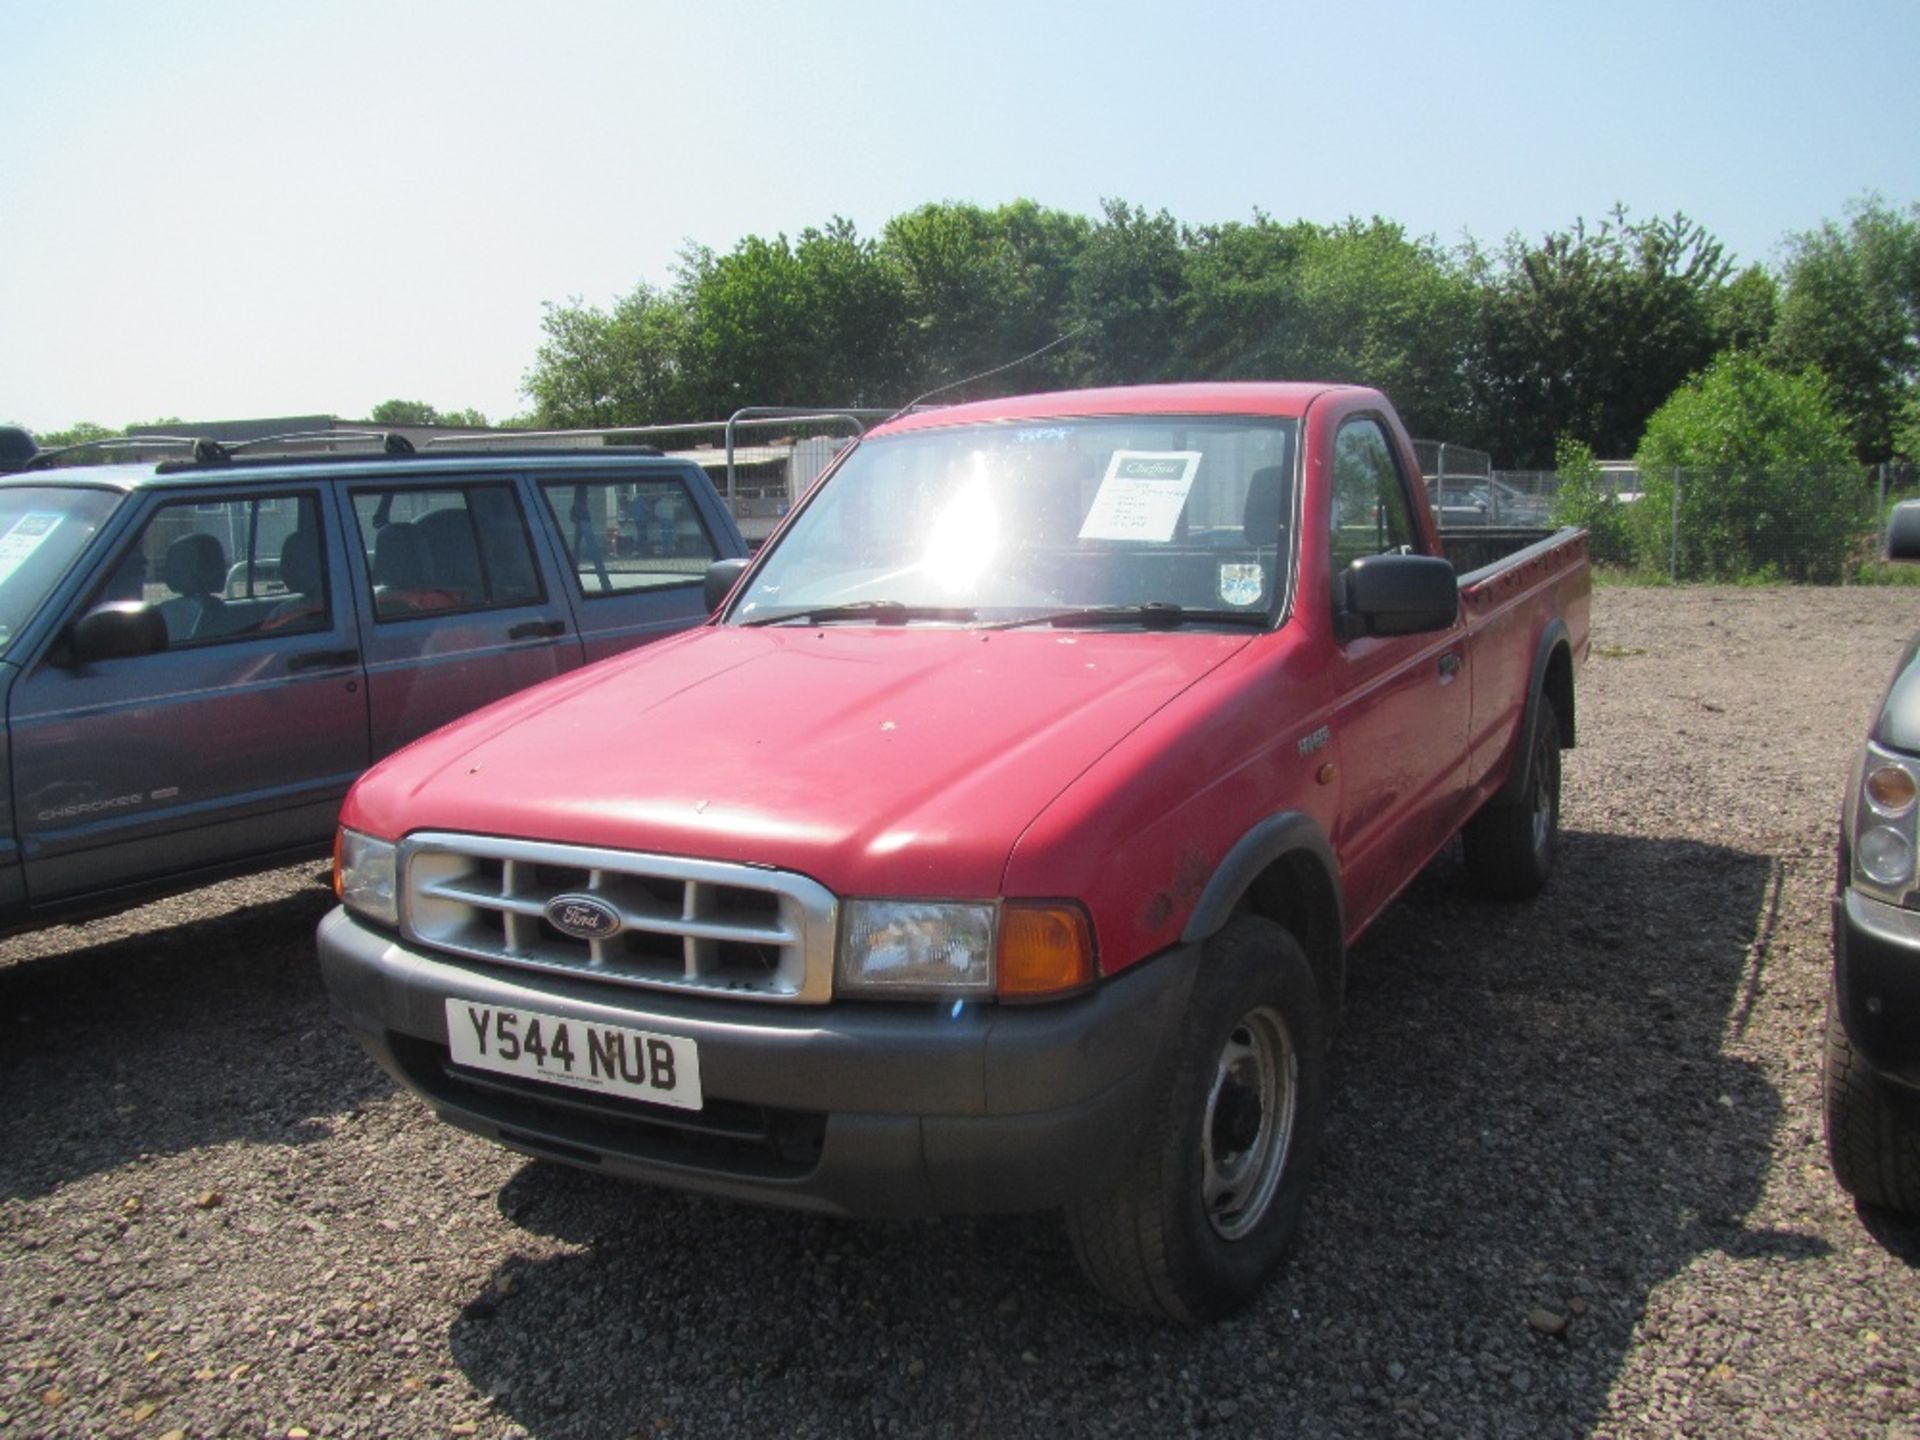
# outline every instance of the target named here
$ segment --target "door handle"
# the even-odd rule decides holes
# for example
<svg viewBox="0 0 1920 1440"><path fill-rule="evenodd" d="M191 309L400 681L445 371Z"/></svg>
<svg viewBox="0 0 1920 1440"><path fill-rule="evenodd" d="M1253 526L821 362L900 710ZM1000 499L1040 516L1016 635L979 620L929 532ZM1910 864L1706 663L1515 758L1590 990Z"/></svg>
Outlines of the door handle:
<svg viewBox="0 0 1920 1440"><path fill-rule="evenodd" d="M1452 679L1460 670L1462 663L1461 657L1456 652L1449 652L1439 657L1438 668L1443 681Z"/></svg>
<svg viewBox="0 0 1920 1440"><path fill-rule="evenodd" d="M508 630L508 639L515 640L538 637L545 638L557 637L565 632L565 621L556 619L541 621L526 621L515 624Z"/></svg>
<svg viewBox="0 0 1920 1440"><path fill-rule="evenodd" d="M289 657L288 669L294 672L323 668L339 668L356 665L360 660L360 652L356 649L349 648L337 650L322 650L303 652Z"/></svg>

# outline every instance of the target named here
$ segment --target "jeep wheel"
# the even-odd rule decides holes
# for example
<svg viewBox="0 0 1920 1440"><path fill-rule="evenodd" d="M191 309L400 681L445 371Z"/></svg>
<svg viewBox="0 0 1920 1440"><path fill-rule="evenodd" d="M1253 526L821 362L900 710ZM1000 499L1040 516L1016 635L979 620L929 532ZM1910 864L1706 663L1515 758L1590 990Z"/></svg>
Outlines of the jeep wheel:
<svg viewBox="0 0 1920 1440"><path fill-rule="evenodd" d="M1325 1109L1325 1029L1312 969L1292 936L1268 920L1242 916L1206 945L1166 1087L1143 1123L1115 1186L1068 1209L1067 1224L1076 1254L1091 1281L1121 1305L1185 1323L1213 1319L1239 1309L1255 1295L1286 1253L1304 1202Z"/></svg>

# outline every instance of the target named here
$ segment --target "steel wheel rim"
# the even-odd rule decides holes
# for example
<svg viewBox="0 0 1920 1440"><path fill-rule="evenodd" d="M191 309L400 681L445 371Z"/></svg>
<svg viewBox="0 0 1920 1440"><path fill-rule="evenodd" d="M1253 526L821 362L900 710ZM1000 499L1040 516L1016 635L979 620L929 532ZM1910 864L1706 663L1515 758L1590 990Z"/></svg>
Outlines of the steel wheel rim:
<svg viewBox="0 0 1920 1440"><path fill-rule="evenodd" d="M1532 819L1532 837L1535 854L1545 855L1551 845L1555 804L1554 787L1550 771L1557 761L1557 751L1551 740L1543 737L1537 750L1534 767L1534 803Z"/></svg>
<svg viewBox="0 0 1920 1440"><path fill-rule="evenodd" d="M1284 1018L1270 1006L1249 1011L1235 1024L1218 1053L1202 1125L1202 1204L1213 1232L1226 1241L1240 1240L1255 1230L1266 1216L1286 1166L1294 1133L1298 1101L1298 1059Z"/></svg>

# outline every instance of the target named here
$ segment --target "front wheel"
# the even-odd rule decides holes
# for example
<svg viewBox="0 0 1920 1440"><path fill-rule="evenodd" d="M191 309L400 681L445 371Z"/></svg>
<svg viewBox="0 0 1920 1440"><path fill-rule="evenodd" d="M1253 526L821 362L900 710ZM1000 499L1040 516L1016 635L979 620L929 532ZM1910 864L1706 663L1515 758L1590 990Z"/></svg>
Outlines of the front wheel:
<svg viewBox="0 0 1920 1440"><path fill-rule="evenodd" d="M1911 1220L1920 1220L1920 1128L1894 1104L1881 1079L1869 1070L1855 1051L1838 1012L1837 999L1830 993L1826 1010L1823 1076L1825 1131L1832 1170L1842 1188L1865 1205L1885 1209Z"/></svg>
<svg viewBox="0 0 1920 1440"><path fill-rule="evenodd" d="M1548 696L1539 696L1524 785L1517 800L1491 802L1469 821L1462 834L1468 877L1481 893L1500 899L1529 899L1541 892L1550 877L1557 849L1561 782L1560 731L1555 708Z"/></svg>
<svg viewBox="0 0 1920 1440"><path fill-rule="evenodd" d="M1158 1095L1115 1186L1068 1209L1067 1226L1078 1260L1093 1283L1123 1306L1187 1323L1219 1318L1251 1301L1285 1254L1304 1203L1325 1110L1326 1039L1320 1000L1310 965L1292 936L1269 920L1242 915L1208 942L1172 1063L1171 1083Z"/></svg>

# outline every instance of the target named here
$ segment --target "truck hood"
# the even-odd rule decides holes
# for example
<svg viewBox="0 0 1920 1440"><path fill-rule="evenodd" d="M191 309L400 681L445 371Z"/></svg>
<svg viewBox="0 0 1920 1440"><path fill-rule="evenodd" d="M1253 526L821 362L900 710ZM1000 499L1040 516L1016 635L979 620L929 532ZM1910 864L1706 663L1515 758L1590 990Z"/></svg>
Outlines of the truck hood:
<svg viewBox="0 0 1920 1440"><path fill-rule="evenodd" d="M429 735L371 770L349 796L343 822L392 839L407 831L449 830L762 864L808 875L840 894L993 896L1014 842L1040 811L1095 760L1153 712L1250 642L1246 633L992 631L886 626L707 628L544 684Z"/></svg>

